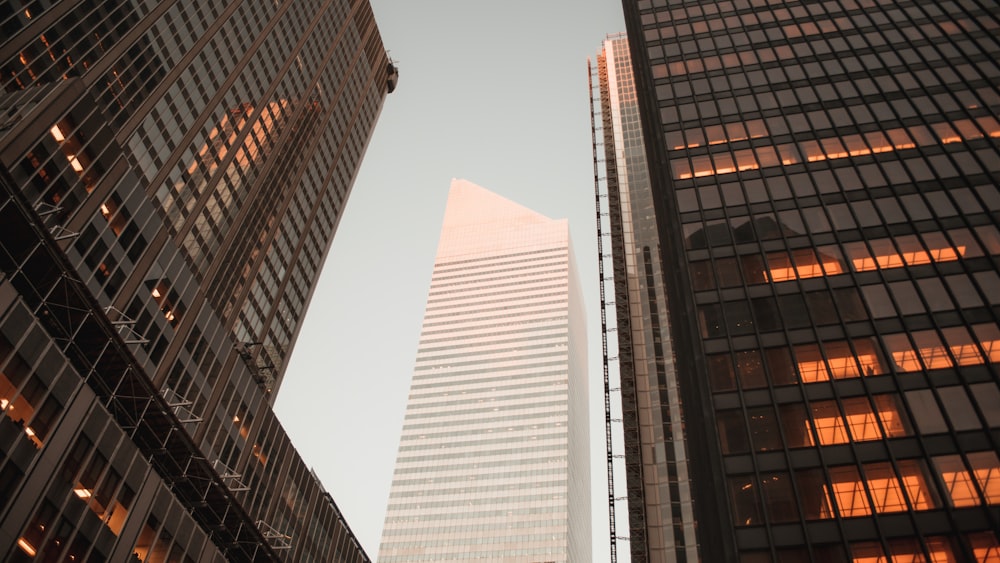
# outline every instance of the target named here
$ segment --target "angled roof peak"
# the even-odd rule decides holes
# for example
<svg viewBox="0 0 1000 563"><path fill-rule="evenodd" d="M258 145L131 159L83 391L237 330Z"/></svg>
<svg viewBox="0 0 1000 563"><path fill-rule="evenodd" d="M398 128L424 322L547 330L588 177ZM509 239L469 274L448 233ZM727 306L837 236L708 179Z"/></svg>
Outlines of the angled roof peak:
<svg viewBox="0 0 1000 563"><path fill-rule="evenodd" d="M448 229L469 224L481 224L499 221L510 221L515 219L522 223L548 222L553 220L545 216L464 179L452 179L443 225Z"/></svg>

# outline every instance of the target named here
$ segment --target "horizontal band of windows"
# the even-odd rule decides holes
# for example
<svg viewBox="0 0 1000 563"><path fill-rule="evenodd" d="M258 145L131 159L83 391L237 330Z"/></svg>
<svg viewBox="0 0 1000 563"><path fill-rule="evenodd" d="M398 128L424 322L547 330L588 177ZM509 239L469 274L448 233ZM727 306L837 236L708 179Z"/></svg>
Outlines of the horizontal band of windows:
<svg viewBox="0 0 1000 563"><path fill-rule="evenodd" d="M459 552L444 551L418 555L410 553L399 556L379 553L379 561L383 563L404 563L418 561L425 561L436 562L446 560L468 560L472 559L493 561L508 558L531 556L535 558L540 556L547 560L551 560L558 555L563 555L567 553L567 548L561 545L554 545L549 547L527 548L519 547L506 549L500 547L475 551L469 551L463 550ZM523 545L518 542L517 546Z"/></svg>
<svg viewBox="0 0 1000 563"><path fill-rule="evenodd" d="M429 327L437 329L432 334L452 333L485 328L503 327L533 319L550 319L560 317L567 317L568 309L568 301L564 300L560 302L537 303L529 307L513 308L513 307L493 309L487 312L499 312L499 314L480 316L451 314L441 316L442 320L423 324L424 329ZM422 336L429 333L422 330Z"/></svg>
<svg viewBox="0 0 1000 563"><path fill-rule="evenodd" d="M511 305L485 308L481 306L487 304L471 303L460 306L459 310L448 311L459 307L451 307L440 309L428 309L425 314L425 320L450 319L459 322L473 322L494 317L480 317L481 314L506 311L508 316L530 315L534 316L549 313L560 313L566 310L569 300L565 292L558 292L527 297L513 296L509 299L492 301L488 304L501 303L511 303ZM425 323L425 326L437 326L442 323ZM558 299L544 301L539 299L554 297Z"/></svg>
<svg viewBox="0 0 1000 563"><path fill-rule="evenodd" d="M719 175L778 166L789 166L797 163L840 159L910 149L918 147L969 141L986 137L1000 138L1000 125L995 118L987 116L978 119L979 128L970 120L930 124L933 133L925 126L892 129L839 137L828 137L813 141L760 147L693 157L689 162L687 158L671 160L673 178L681 180L714 175Z"/></svg>
<svg viewBox="0 0 1000 563"><path fill-rule="evenodd" d="M513 294L505 299L493 299L489 301L470 301L466 303L456 303L441 307L430 307L425 310L424 319L454 319L476 320L479 313L490 313L494 311L511 311L511 315L544 313L550 311L563 312L569 303L569 297L564 290L555 292L530 294ZM490 308L486 305L495 305Z"/></svg>
<svg viewBox="0 0 1000 563"><path fill-rule="evenodd" d="M492 383L509 381L511 377L523 376L532 378L536 377L541 378L562 376L564 377L568 376L567 369L559 369L546 372L539 372L531 368L510 370L502 376L482 378L470 379L461 378L456 380L449 380L433 383L426 383L411 385L411 393L417 390L440 388L451 388L457 391L467 387L475 388L479 386ZM428 378L421 378L422 381Z"/></svg>
<svg viewBox="0 0 1000 563"><path fill-rule="evenodd" d="M488 303L502 303L518 299L528 299L551 295L564 295L566 291L566 281L565 276L562 280L549 278L535 280L535 283L529 282L515 283L510 285L505 291L479 292L478 288L472 288L468 291L456 292L447 298L428 300L426 309L434 312Z"/></svg>
<svg viewBox="0 0 1000 563"><path fill-rule="evenodd" d="M500 275L500 278L485 278L489 279L506 279L507 274L513 274L523 272L532 272L545 268L560 266L564 270L568 267L569 261L564 256L560 258L550 257L527 261L517 261L492 264L451 271L440 271L435 268L429 288L431 293L438 291L441 287L457 283L464 283L487 276Z"/></svg>
<svg viewBox="0 0 1000 563"><path fill-rule="evenodd" d="M436 263L436 267L445 269L466 264L472 264L511 259L509 263L520 263L532 261L545 258L524 258L540 254L549 255L555 254L565 257L566 253L565 248L559 247L498 255L491 255L487 257L478 257L465 260L459 260Z"/></svg>
<svg viewBox="0 0 1000 563"><path fill-rule="evenodd" d="M496 358L486 355L473 361L459 362L454 362L447 364L428 365L415 367L413 375L432 373L454 375L453 369L459 369L466 366L479 366L501 368L499 369L528 365L552 365L550 364L532 364L534 360L555 359L569 364L568 347L562 346L543 353L519 355L504 358L502 357Z"/></svg>
<svg viewBox="0 0 1000 563"><path fill-rule="evenodd" d="M401 535L425 536L431 534L459 534L463 532L479 532L484 526L497 525L495 521L486 519L479 521L471 521L463 516L463 524L457 525L437 525L420 527L403 525L390 527L388 523L383 532L383 537ZM567 526L566 519L532 518L527 517L511 521L506 521L499 524L506 529L520 529L524 528L533 529L558 528Z"/></svg>
<svg viewBox="0 0 1000 563"><path fill-rule="evenodd" d="M516 275L506 275L499 277L476 279L430 287L428 294L428 302L436 302L457 295L476 294L482 292L503 290L513 287L532 284L549 283L561 280L565 282L568 276L568 271L565 265L553 265L543 269L543 265Z"/></svg>
<svg viewBox="0 0 1000 563"><path fill-rule="evenodd" d="M536 494L511 496L495 495L470 499L463 502L463 506L476 506L486 504L497 506L527 502L565 500L568 495L564 492L552 492ZM389 501L387 511L401 512L411 509L431 510L435 508L454 508L455 502L452 498L444 501L436 501L397 503Z"/></svg>
<svg viewBox="0 0 1000 563"><path fill-rule="evenodd" d="M989 226L975 228L976 237L970 229L955 229L845 243L841 246L830 245L767 253L762 261L760 254L746 254L738 257L716 259L714 270L708 260L691 263L691 274L695 290L736 287L747 284L771 283L843 274L849 271L859 272L917 266L936 263L1000 254L1000 232Z"/></svg>
<svg viewBox="0 0 1000 563"><path fill-rule="evenodd" d="M504 413L500 416L486 418L478 413L472 413L476 416L464 416L449 420L410 424L406 422L403 427L403 433L427 428L438 429L445 427L452 429L468 427L484 424L538 421L538 424L554 423L559 424L567 424L568 409L563 405L559 408L530 413L526 417L523 413L515 414L508 414Z"/></svg>
<svg viewBox="0 0 1000 563"><path fill-rule="evenodd" d="M428 412L414 413L407 411L404 421L404 427L411 427L410 423L416 420L432 420L437 426L446 424L450 426L475 420L468 417L481 417L486 414L493 413L501 413L505 414L497 421L514 420L530 421L544 419L550 416L561 414L568 412L568 401L562 400L531 404L513 404L501 406L487 406L483 408L454 410L450 412Z"/></svg>
<svg viewBox="0 0 1000 563"><path fill-rule="evenodd" d="M549 311L550 315L527 314L513 320L504 315L498 315L476 320L477 324L481 320L500 320L504 322L491 322L478 325L466 320L456 320L436 323L432 326L448 327L443 329L428 330L429 325L423 325L420 341L421 344L448 341L456 341L466 338L476 338L488 334L513 334L519 332L521 327L529 325L546 325L538 328L550 329L561 326L566 326L569 319L566 311ZM513 330L498 331L497 329L505 329L509 327L518 327ZM472 325L459 327L451 327L447 325Z"/></svg>
<svg viewBox="0 0 1000 563"><path fill-rule="evenodd" d="M449 359L470 358L478 358L485 362L496 359L508 354L515 354L530 350L538 350L542 349L553 350L562 350L568 348L568 336L559 336L550 339L540 338L519 339L518 341L497 342L495 346L485 344L473 347L469 345L457 346L452 349L457 353L447 354L417 354L416 361L417 366L430 362L438 362ZM533 341L537 343L540 339L549 341L527 346L516 344L517 342Z"/></svg>
<svg viewBox="0 0 1000 563"><path fill-rule="evenodd" d="M422 354L459 349L469 348L486 345L500 345L535 341L541 339L568 339L569 333L566 323L560 323L552 327L541 327L496 333L496 332L480 336L481 342L470 342L469 338L461 340L441 339L448 345L440 346L431 346L423 347L424 342L421 342L421 347L417 351L418 357ZM498 338L502 335L513 335L517 338ZM535 333L530 335L526 333Z"/></svg>
<svg viewBox="0 0 1000 563"><path fill-rule="evenodd" d="M520 483L525 482L525 478L534 479L547 475L561 475L565 478L568 473L566 467L554 467L554 468L522 470L487 473L477 473L476 478L477 483L493 483L497 486L503 486L509 483ZM468 483L469 476L467 473L448 477L433 477L410 479L392 479L392 489L403 489L412 486L424 489L432 484L453 483Z"/></svg>
<svg viewBox="0 0 1000 563"><path fill-rule="evenodd" d="M494 444L512 444L523 443L540 444L544 442L548 444L566 444L568 433L564 427L561 431L545 433L536 430L514 431L498 430L494 432L487 431L480 434L487 436L492 434L495 438L482 438L474 440L459 440L452 438L446 438L442 441L425 438L406 441L414 445L401 445L397 452L426 452L448 450L460 448L469 448ZM467 450L477 452L481 450Z"/></svg>
<svg viewBox="0 0 1000 563"><path fill-rule="evenodd" d="M380 550L396 548L406 548L418 546L427 551L433 551L443 556L452 553L463 558L469 556L469 550L457 549L458 546L479 545L488 543L494 546L504 543L509 543L522 546L528 543L539 543L552 542L558 545L567 543L568 533L553 530L545 533L535 534L526 534L514 532L515 527L504 524L498 524L484 529L475 535L463 537L452 537L438 540L428 539L439 535L432 530L428 530L430 534L417 542L411 540L392 542L382 542ZM506 551L501 546L500 550L493 548L490 552L499 556ZM457 548L446 552L439 552L433 549L437 547ZM565 530L565 524L558 529Z"/></svg>
<svg viewBox="0 0 1000 563"><path fill-rule="evenodd" d="M569 363L567 357L544 362L540 361L519 364L508 361L492 361L480 369L470 370L439 368L414 370L413 380L423 382L430 379L441 378L453 379L460 375L468 375L491 372L506 372L534 368L546 368L554 366L568 367ZM554 354L540 354L538 358L552 358ZM474 362L470 365L483 365L485 362Z"/></svg>
<svg viewBox="0 0 1000 563"><path fill-rule="evenodd" d="M433 455L423 455L397 456L397 468L404 469L408 468L407 464L425 464L423 465L410 465L409 467L434 468L451 471L458 466L448 463L444 466L438 465L448 460L470 460L470 456L473 463L467 465L476 466L475 459L484 463L491 462L497 462L507 458L511 463L525 467L553 464L558 464L551 455L557 451L553 445L547 445L540 446L499 449L485 449L479 452L457 451ZM530 453L539 456L530 458ZM480 454L472 458L471 453ZM488 467L493 464L483 466Z"/></svg>
<svg viewBox="0 0 1000 563"><path fill-rule="evenodd" d="M388 514L385 523L386 527L392 526L397 527L402 524L428 522L433 521L462 520L478 518L495 518L500 517L510 520L509 516L519 516L515 520L546 514L568 514L568 506L563 505L551 505L516 508L508 510L485 510L465 512L452 512L436 514L420 514L408 516L400 516Z"/></svg>
<svg viewBox="0 0 1000 563"><path fill-rule="evenodd" d="M528 482L522 481L518 482L512 481L503 486L493 482L486 484L481 483L477 477L468 479L463 485L449 488L442 488L435 482L433 486L426 486L405 490L400 489L394 486L390 494L390 498L437 497L449 497L457 495L467 495L475 493L494 493L505 490L511 491L516 490L523 490L527 488L538 489L559 490L565 493L568 489L568 480L563 477L545 480L536 478Z"/></svg>
<svg viewBox="0 0 1000 563"><path fill-rule="evenodd" d="M410 402L407 406L407 413L431 410L445 410L457 406L475 405L485 407L501 408L506 409L512 406L528 405L540 398L553 398L567 396L567 385L552 385L540 386L543 390L531 393L507 394L496 393L487 395L483 398L473 400L472 398L460 397L456 400L421 403Z"/></svg>
<svg viewBox="0 0 1000 563"><path fill-rule="evenodd" d="M513 390L537 388L547 386L558 385L562 386L569 383L565 373L553 374L552 378L542 379L536 374L532 374L532 381L525 383L519 383L507 385L495 385L497 381L510 382L510 378L490 378L491 382L483 382L455 387L447 391L437 390L432 392L419 394L413 392L412 387L409 400L414 401L425 399L430 399L453 395L459 395L470 398L482 393L508 392Z"/></svg>

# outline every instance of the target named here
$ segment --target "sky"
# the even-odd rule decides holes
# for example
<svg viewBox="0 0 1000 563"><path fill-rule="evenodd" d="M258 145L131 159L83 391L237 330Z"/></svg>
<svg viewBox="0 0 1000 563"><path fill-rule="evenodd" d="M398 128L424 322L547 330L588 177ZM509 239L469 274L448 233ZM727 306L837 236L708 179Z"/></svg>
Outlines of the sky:
<svg viewBox="0 0 1000 563"><path fill-rule="evenodd" d="M595 211L587 65L607 35L625 30L618 0L423 0L371 0L384 42L400 72L398 88L387 98L348 201L278 393L275 409L298 451L327 488L370 557L376 559L431 273L451 178L463 178L553 219L568 218L588 314L594 561L607 561L608 553L603 400Z"/></svg>

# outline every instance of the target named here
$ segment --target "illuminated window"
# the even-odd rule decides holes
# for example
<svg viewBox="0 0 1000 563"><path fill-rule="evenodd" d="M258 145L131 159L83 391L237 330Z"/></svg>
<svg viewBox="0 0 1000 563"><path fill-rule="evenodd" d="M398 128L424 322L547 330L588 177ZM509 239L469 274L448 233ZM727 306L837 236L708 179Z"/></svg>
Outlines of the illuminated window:
<svg viewBox="0 0 1000 563"><path fill-rule="evenodd" d="M935 331L928 330L911 333L925 369L929 370L938 369L949 368L953 366L953 362L946 347L942 344L940 339Z"/></svg>
<svg viewBox="0 0 1000 563"><path fill-rule="evenodd" d="M1000 327L994 324L979 324L972 327L977 339L985 352L987 360L991 363L1000 363Z"/></svg>
<svg viewBox="0 0 1000 563"><path fill-rule="evenodd" d="M870 339L860 339L852 341L857 353L852 352L850 344L846 341L830 342L823 344L828 358L824 360L816 344L797 345L794 350L801 381L805 383L828 380L831 375L835 379L851 378L876 375L884 373L879 353Z"/></svg>
<svg viewBox="0 0 1000 563"><path fill-rule="evenodd" d="M990 532L978 532L967 536L970 545L974 554L976 561L984 563L1000 563L1000 546L994 533Z"/></svg>
<svg viewBox="0 0 1000 563"><path fill-rule="evenodd" d="M950 455L934 457L933 462L938 474L943 482L952 506L961 507L978 505L980 501L972 477L966 469L960 455Z"/></svg>
<svg viewBox="0 0 1000 563"><path fill-rule="evenodd" d="M973 473L982 491L987 503L993 505L1000 504L1000 461L994 451L986 451L966 454Z"/></svg>
<svg viewBox="0 0 1000 563"><path fill-rule="evenodd" d="M889 512L899 512L908 510L902 487L891 466L887 461L879 463L869 464L864 465L867 486L871 494L875 510L880 513Z"/></svg>
<svg viewBox="0 0 1000 563"><path fill-rule="evenodd" d="M842 517L866 516L872 513L866 492L856 466L830 467L830 476L832 483L832 495Z"/></svg>
<svg viewBox="0 0 1000 563"><path fill-rule="evenodd" d="M813 402L811 406L813 417L813 425L817 435L820 444L825 445L846 443L849 441L847 431L839 410L834 401Z"/></svg>

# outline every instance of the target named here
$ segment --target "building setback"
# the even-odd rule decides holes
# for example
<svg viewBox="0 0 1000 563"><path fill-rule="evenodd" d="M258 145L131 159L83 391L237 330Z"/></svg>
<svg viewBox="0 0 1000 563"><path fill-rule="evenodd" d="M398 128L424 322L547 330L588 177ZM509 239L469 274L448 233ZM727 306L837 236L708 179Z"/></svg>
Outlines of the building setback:
<svg viewBox="0 0 1000 563"><path fill-rule="evenodd" d="M64 0L0 6L0 109L0 412L0 559L7 561L365 561L369 560L330 497L293 448L270 408L321 266L381 105L398 77L385 52L368 1L305 1L235 0L229 2Z"/></svg>
<svg viewBox="0 0 1000 563"><path fill-rule="evenodd" d="M684 1L626 0L624 4L658 232L678 393L682 408L699 556L704 561L992 561L1000 557L996 534L1000 526L1000 443L998 222L1000 173L1000 49L996 3L974 1L766 0ZM647 469L644 457L632 455L629 471L642 471L642 488L629 488L630 509L644 510L632 547L632 561L687 560L654 551L657 498L672 476ZM631 450L663 449L666 428L659 434L626 435Z"/></svg>
<svg viewBox="0 0 1000 563"><path fill-rule="evenodd" d="M567 220L552 220L464 180L453 180L445 213L402 432L379 555L381 563L424 561L585 562L591 559L585 314L569 242Z"/></svg>

